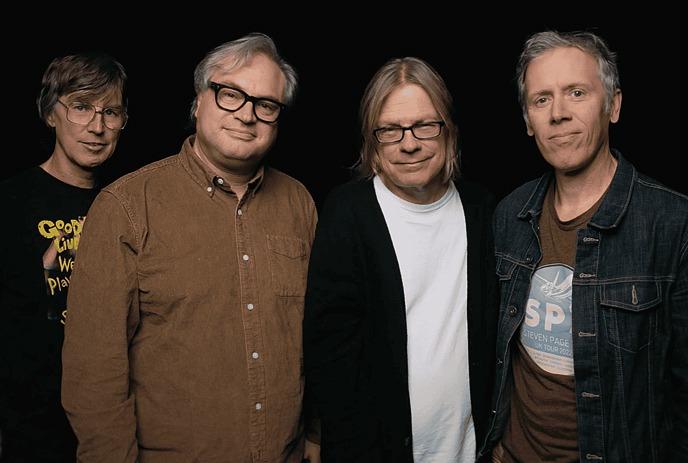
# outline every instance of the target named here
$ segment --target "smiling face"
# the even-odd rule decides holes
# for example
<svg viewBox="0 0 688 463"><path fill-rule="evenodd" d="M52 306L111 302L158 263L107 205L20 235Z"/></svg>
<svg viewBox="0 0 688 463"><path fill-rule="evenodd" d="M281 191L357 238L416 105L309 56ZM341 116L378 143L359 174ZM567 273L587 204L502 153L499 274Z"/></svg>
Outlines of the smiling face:
<svg viewBox="0 0 688 463"><path fill-rule="evenodd" d="M234 112L225 111L217 106L214 91L209 88L199 94L195 115L196 119L196 140L194 146L195 151L219 171L243 175L252 173L273 143L277 135L277 125L259 121L255 116L252 102L246 102L242 108ZM255 97L283 101L286 79L276 63L263 54L256 54L239 67L229 72L222 70L222 64L210 77L211 81L238 89Z"/></svg>
<svg viewBox="0 0 688 463"><path fill-rule="evenodd" d="M594 57L574 47L563 47L547 51L530 62L525 74L526 104L528 118L527 125L528 134L534 137L540 151L546 161L559 173L570 175L584 171L611 154L609 148L609 123L618 122L621 102L621 91L615 93L609 112L605 111L605 91L599 75L598 64Z"/></svg>
<svg viewBox="0 0 688 463"><path fill-rule="evenodd" d="M377 173L387 188L399 197L407 201L420 204L426 204L439 200L446 191L447 185L443 180L443 171L446 153L444 131L436 138L421 140L416 139L410 130L406 130L400 143L378 144L377 151L381 171ZM403 84L391 92L382 106L376 127L408 127L422 122L442 121L426 91L418 85L410 84Z"/></svg>
<svg viewBox="0 0 688 463"><path fill-rule="evenodd" d="M86 125L80 125L67 120L67 108L63 105L78 102L93 104L99 112L103 108L123 108L121 91L112 89L101 96L86 98L78 92L60 96L59 100L64 104L57 103L45 119L47 124L55 129L56 141L54 151L51 158L59 167L62 171L76 175L78 171L90 173L112 155L122 130L113 130L105 126L102 114L96 113L92 120Z"/></svg>

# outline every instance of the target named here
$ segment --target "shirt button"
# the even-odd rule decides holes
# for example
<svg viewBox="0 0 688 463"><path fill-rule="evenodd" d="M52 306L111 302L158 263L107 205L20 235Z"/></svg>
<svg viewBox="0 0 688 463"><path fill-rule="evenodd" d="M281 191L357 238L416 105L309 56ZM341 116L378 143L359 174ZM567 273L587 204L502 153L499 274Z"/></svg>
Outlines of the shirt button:
<svg viewBox="0 0 688 463"><path fill-rule="evenodd" d="M217 181L217 182L219 185L223 185L224 184L224 180L222 178L218 178Z"/></svg>
<svg viewBox="0 0 688 463"><path fill-rule="evenodd" d="M258 359L259 357L259 353L255 352L252 353L252 358L254 359Z"/></svg>
<svg viewBox="0 0 688 463"><path fill-rule="evenodd" d="M247 309L250 311L254 309L254 305L252 303L248 303L250 304L247 304Z"/></svg>
<svg viewBox="0 0 688 463"><path fill-rule="evenodd" d="M247 255L243 255L243 257L242 257L244 261L248 261L249 260L249 256Z"/></svg>
<svg viewBox="0 0 688 463"><path fill-rule="evenodd" d="M517 315L518 313L518 309L514 306L509 306L507 310L509 315L509 316L513 317Z"/></svg>
<svg viewBox="0 0 688 463"><path fill-rule="evenodd" d="M242 215L242 211L243 210L239 209L237 210L237 214L241 216Z"/></svg>
<svg viewBox="0 0 688 463"><path fill-rule="evenodd" d="M262 408L262 404L260 403L256 403L255 405L255 409L257 410L261 410Z"/></svg>
<svg viewBox="0 0 688 463"><path fill-rule="evenodd" d="M208 186L210 187L207 187L207 192L210 192L208 193L212 192L213 188L212 190L212 187Z"/></svg>

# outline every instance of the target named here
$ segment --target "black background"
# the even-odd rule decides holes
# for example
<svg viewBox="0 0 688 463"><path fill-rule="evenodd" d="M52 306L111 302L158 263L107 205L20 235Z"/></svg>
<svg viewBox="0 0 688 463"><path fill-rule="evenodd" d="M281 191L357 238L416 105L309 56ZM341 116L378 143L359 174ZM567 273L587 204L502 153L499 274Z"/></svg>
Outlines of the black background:
<svg viewBox="0 0 688 463"><path fill-rule="evenodd" d="M546 168L531 137L527 136L517 101L514 71L522 43L531 33L546 29L566 31L584 29L599 33L618 54L623 100L620 122L612 126L611 143L643 172L686 194L688 190L683 171L686 100L686 83L680 68L684 67L686 42L681 25L671 25L679 17L675 11L640 12L636 21L596 15L590 6L572 5L568 14L548 13L553 19L543 19L540 9L517 16L485 3L485 13L443 18L443 7L432 3L403 6L391 3L392 17L332 11L310 11L306 17L322 17L318 20L266 19L254 17L266 5L254 4L253 14L232 12L232 5L192 5L185 18L174 21L160 15L142 16L131 11L121 17L102 20L103 12L88 17L89 11L43 16L47 23L28 22L22 33L4 39L5 83L5 121L6 161L0 179L46 160L52 150L52 137L37 116L35 101L43 72L53 57L95 49L109 52L124 65L129 76L129 121L113 158L106 163L101 176L105 183L150 162L177 153L185 137L192 132L187 119L193 96L193 72L197 63L215 46L256 30L272 36L280 52L299 72L300 84L294 105L281 120L279 138L268 158L271 164L304 182L320 205L329 189L351 177L348 169L357 160L360 143L358 107L364 88L375 71L391 57L418 56L433 65L446 80L454 99L462 146L462 171L467 178L481 182L500 198L522 183L537 176ZM434 9L427 19L415 10Z"/></svg>

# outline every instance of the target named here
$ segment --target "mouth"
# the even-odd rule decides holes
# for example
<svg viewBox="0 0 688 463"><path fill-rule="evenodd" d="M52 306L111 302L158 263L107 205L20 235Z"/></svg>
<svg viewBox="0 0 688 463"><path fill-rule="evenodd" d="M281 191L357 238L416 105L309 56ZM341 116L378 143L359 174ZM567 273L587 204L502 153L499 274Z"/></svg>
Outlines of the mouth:
<svg viewBox="0 0 688 463"><path fill-rule="evenodd" d="M560 146L564 146L572 144L581 132L567 132L565 133L561 133L553 135L549 137L549 141L556 145Z"/></svg>
<svg viewBox="0 0 688 463"><path fill-rule="evenodd" d="M409 161L394 163L397 165L404 166L408 166L410 167L420 165L430 160L432 158L425 158L425 159Z"/></svg>
<svg viewBox="0 0 688 463"><path fill-rule="evenodd" d="M249 141L254 139L258 136L255 133L246 131L239 130L235 129L227 128L226 130L234 137L242 140Z"/></svg>
<svg viewBox="0 0 688 463"><path fill-rule="evenodd" d="M103 149L108 144L99 142L93 142L81 141L80 143L89 149L93 151L95 151Z"/></svg>
<svg viewBox="0 0 688 463"><path fill-rule="evenodd" d="M564 132L566 133L561 133L555 134L549 137L550 140L560 140L569 139L580 134L580 132Z"/></svg>

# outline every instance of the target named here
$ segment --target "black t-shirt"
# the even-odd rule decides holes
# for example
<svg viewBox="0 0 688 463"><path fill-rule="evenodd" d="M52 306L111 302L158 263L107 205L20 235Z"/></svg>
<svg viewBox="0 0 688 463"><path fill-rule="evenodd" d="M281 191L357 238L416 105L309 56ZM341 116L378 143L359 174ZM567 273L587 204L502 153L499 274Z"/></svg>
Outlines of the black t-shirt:
<svg viewBox="0 0 688 463"><path fill-rule="evenodd" d="M48 456L57 461L74 461L76 442L60 404L61 357L66 311L66 300L74 259L86 214L98 190L78 188L64 183L36 167L0 183L0 207L2 222L0 229L0 255L4 261L0 265L0 427L3 433L2 447L5 461L14 461L14 457L23 458L27 461L49 461Z"/></svg>

